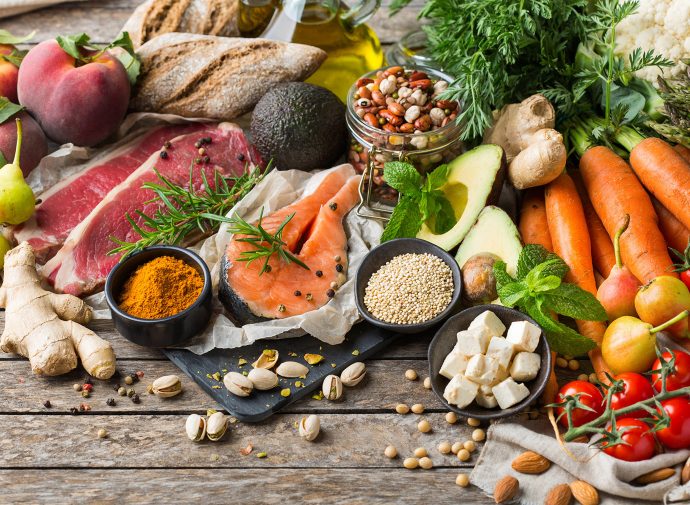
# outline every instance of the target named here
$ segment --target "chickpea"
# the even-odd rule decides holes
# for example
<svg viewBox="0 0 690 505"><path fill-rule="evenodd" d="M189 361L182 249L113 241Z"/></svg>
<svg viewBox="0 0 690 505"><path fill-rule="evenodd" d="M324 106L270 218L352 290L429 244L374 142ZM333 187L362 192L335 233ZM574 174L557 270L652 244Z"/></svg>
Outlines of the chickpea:
<svg viewBox="0 0 690 505"><path fill-rule="evenodd" d="M477 429L473 431L472 436L471 436L473 441L478 442L485 440L486 435L484 430L482 429Z"/></svg>
<svg viewBox="0 0 690 505"><path fill-rule="evenodd" d="M418 375L416 371L412 369L408 369L405 373L405 377L407 380L414 381L418 379Z"/></svg>
<svg viewBox="0 0 690 505"><path fill-rule="evenodd" d="M467 420L467 424L472 427L476 427L480 426L480 422L478 419L469 417Z"/></svg>
<svg viewBox="0 0 690 505"><path fill-rule="evenodd" d="M471 455L469 451L463 448L457 453L457 456L460 461L466 461L470 459Z"/></svg>
<svg viewBox="0 0 690 505"><path fill-rule="evenodd" d="M454 424L457 422L458 418L456 413L452 412L448 412L445 416L446 421L450 424Z"/></svg>
<svg viewBox="0 0 690 505"><path fill-rule="evenodd" d="M428 457L422 457L419 461L419 466L423 469L427 470L432 468L433 464L432 460Z"/></svg>
<svg viewBox="0 0 690 505"><path fill-rule="evenodd" d="M463 447L463 443L458 441L458 442L453 443L451 447L451 451L453 454L457 454Z"/></svg>
<svg viewBox="0 0 690 505"><path fill-rule="evenodd" d="M467 487L469 484L469 478L467 474L461 473L456 478L456 484L461 487Z"/></svg>
<svg viewBox="0 0 690 505"><path fill-rule="evenodd" d="M411 411L415 414L422 414L424 411L425 410L423 405L421 404L415 404L411 407Z"/></svg>
<svg viewBox="0 0 690 505"><path fill-rule="evenodd" d="M418 467L419 463L419 462L417 458L409 457L404 460L403 465L406 469L414 469Z"/></svg>
<svg viewBox="0 0 690 505"><path fill-rule="evenodd" d="M431 425L430 424L427 420L423 420L418 423L418 430L423 433L429 433L432 429Z"/></svg>
<svg viewBox="0 0 690 505"><path fill-rule="evenodd" d="M414 450L414 456L418 458L422 458L428 456L428 454L427 450L423 447L419 447Z"/></svg>
<svg viewBox="0 0 690 505"><path fill-rule="evenodd" d="M426 389L432 389L431 381L430 377L426 377L423 382L423 387Z"/></svg>
<svg viewBox="0 0 690 505"><path fill-rule="evenodd" d="M439 444L437 448L438 450L441 454L447 454L451 453L452 447L449 441L444 441L440 443Z"/></svg>
<svg viewBox="0 0 690 505"><path fill-rule="evenodd" d="M465 441L463 445L464 449L465 449L471 453L475 451L476 449L476 445L474 441L470 440L466 441Z"/></svg>
<svg viewBox="0 0 690 505"><path fill-rule="evenodd" d="M396 406L395 409L398 414L407 414L410 410L409 406L401 403Z"/></svg>
<svg viewBox="0 0 690 505"><path fill-rule="evenodd" d="M394 446L390 445L386 447L384 451L384 455L390 459L393 459L397 457L397 450Z"/></svg>

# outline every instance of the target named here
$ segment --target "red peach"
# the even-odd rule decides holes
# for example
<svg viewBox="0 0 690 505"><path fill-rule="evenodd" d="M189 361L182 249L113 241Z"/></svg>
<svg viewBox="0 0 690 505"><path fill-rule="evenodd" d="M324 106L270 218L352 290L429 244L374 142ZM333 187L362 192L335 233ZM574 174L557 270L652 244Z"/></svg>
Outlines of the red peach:
<svg viewBox="0 0 690 505"><path fill-rule="evenodd" d="M15 118L18 117L22 120L23 139L20 157L20 166L25 177L35 168L43 157L47 155L48 149L47 140L45 135L36 121L26 112L23 111L12 116L0 125L0 152L8 162L13 162L14 158L16 143L16 129Z"/></svg>
<svg viewBox="0 0 690 505"><path fill-rule="evenodd" d="M0 58L0 96L5 97L12 102L16 103L18 102L17 91L17 83L19 70L17 66L3 58ZM0 55L4 55L11 54L15 48L13 45L5 44L0 44Z"/></svg>

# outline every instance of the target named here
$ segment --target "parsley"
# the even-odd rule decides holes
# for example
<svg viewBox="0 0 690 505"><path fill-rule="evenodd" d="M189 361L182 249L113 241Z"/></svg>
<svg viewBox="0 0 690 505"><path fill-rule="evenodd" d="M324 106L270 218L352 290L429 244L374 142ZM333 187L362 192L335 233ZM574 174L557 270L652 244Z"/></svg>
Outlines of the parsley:
<svg viewBox="0 0 690 505"><path fill-rule="evenodd" d="M498 295L503 304L510 307L516 307L530 316L543 328L552 350L563 354L575 356L582 355L595 347L595 342L554 319L549 315L553 313L580 320L605 321L607 316L604 309L595 296L573 284L566 283L562 280L570 269L561 258L538 245L531 244L525 246L520 254L517 267L517 279L507 273L505 262L499 261L494 266Z"/></svg>
<svg viewBox="0 0 690 505"><path fill-rule="evenodd" d="M441 165L429 174L424 181L413 165L403 162L389 162L384 165L384 177L387 184L399 192L401 196L381 237L381 242L404 237L415 237L421 226L425 222L437 233L446 233L457 221L452 207L440 188L446 183L448 172L448 165Z"/></svg>

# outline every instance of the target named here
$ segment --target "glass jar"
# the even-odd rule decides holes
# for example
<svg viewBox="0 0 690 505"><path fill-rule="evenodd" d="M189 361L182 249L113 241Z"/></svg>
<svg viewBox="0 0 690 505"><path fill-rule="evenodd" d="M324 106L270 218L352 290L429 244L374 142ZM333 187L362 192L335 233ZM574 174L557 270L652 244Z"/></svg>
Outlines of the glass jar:
<svg viewBox="0 0 690 505"><path fill-rule="evenodd" d="M347 159L363 177L360 186L361 203L357 210L359 215L384 220L390 215L398 197L397 192L386 184L384 178L384 163L392 161L405 161L413 164L420 174L425 174L441 164L450 161L463 152L463 145L460 139L461 129L455 119L460 106L454 102L453 109L444 109L449 119L438 125L432 124L427 131L416 130L411 133L385 130L385 120L380 120L384 124L380 127L372 126L361 117L361 105L356 82L348 93L346 118L350 137L348 148ZM403 77L410 72L424 72L434 85L441 80L449 84L453 79L440 71L424 67L412 69L404 68ZM373 80L375 84L388 69L384 68L364 75L357 82L361 84ZM437 104L433 97L422 104L422 114L429 114L432 104ZM396 97L397 92L385 98L392 99L404 106L406 110L412 105L400 97ZM378 110L377 115L392 104L387 102L386 106L376 106L372 100L370 111Z"/></svg>
<svg viewBox="0 0 690 505"><path fill-rule="evenodd" d="M427 68L437 68L442 70L438 64L433 59L429 53L428 48L428 39L426 33L422 30L414 30L406 34L396 43L391 45L386 52L386 60L389 65L398 65L406 67L416 66L423 66Z"/></svg>

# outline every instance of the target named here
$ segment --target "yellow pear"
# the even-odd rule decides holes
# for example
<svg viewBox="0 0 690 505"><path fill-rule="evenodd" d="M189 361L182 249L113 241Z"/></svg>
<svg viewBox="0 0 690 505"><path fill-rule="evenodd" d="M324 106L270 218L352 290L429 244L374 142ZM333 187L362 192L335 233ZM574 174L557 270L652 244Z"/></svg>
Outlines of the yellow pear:
<svg viewBox="0 0 690 505"><path fill-rule="evenodd" d="M22 171L19 164L22 139L22 132L21 121L18 117L16 120L17 130L17 141L15 154L13 163L7 164L0 169L0 223L15 225L19 224L27 220L33 215L35 208L35 198L32 190L24 179Z"/></svg>

